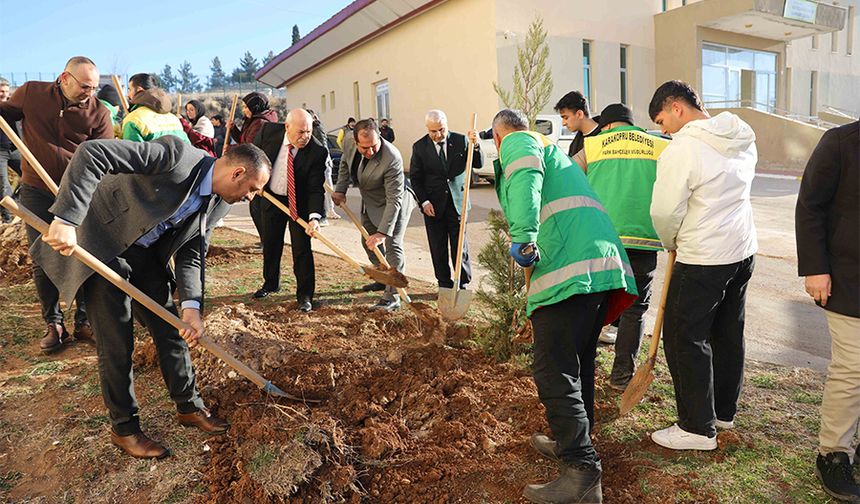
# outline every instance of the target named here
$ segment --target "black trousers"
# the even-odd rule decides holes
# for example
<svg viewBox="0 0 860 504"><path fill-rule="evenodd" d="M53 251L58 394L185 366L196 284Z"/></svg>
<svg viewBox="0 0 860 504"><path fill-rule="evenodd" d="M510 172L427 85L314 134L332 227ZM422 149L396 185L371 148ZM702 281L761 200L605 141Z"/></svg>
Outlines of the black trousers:
<svg viewBox="0 0 860 504"><path fill-rule="evenodd" d="M293 271L297 282L296 297L300 301L306 298L313 299L315 291L315 267L311 244L311 238L300 225L290 219L284 212L267 201L261 201L260 216L262 227L262 238L264 262L263 267L264 288L271 291L279 290L280 286L280 273L284 242L284 237L287 226L289 226L293 261ZM273 195L287 206L288 202L287 196Z"/></svg>
<svg viewBox="0 0 860 504"><path fill-rule="evenodd" d="M110 415L113 431L120 435L128 435L140 432L137 401L135 396L132 363L134 343L132 309L137 318L148 330L156 346L161 372L171 397L180 413L193 412L205 407L195 385L195 376L188 347L175 328L145 308L132 301L130 297L96 273L85 282L82 290L88 303L91 324L98 337L96 341L102 396ZM172 297L174 282L167 270L150 250L134 245L108 266L175 315L177 310Z"/></svg>
<svg viewBox="0 0 860 504"><path fill-rule="evenodd" d="M651 295L651 288L657 264L657 252L634 249L626 249L633 270L639 296L629 308L622 313L618 326L617 337L615 345L615 355L610 380L613 385L625 385L632 379L644 329L645 314L649 308Z"/></svg>
<svg viewBox="0 0 860 504"><path fill-rule="evenodd" d="M704 266L675 263L668 293L664 318L664 350L673 381L678 413L678 425L686 431L711 437L716 435L714 420L732 421L735 415L743 381L744 367L744 342L745 300L748 283L754 269L754 255L730 265Z"/></svg>
<svg viewBox="0 0 860 504"><path fill-rule="evenodd" d="M41 306L42 316L46 323L63 323L64 315L60 308L59 291L53 283L44 272L41 267L34 263L33 268L34 282ZM49 192L22 183L20 194L20 202L23 206L31 211L41 219L50 224L54 217L49 210L56 198ZM80 292L76 295L76 311L74 317L75 324L77 325L87 321L86 303ZM31 226L26 226L28 240L30 247L42 235Z"/></svg>
<svg viewBox="0 0 860 504"><path fill-rule="evenodd" d="M450 196L446 202L447 206L441 216L435 217L424 215L425 227L435 274L439 287L454 288L452 273L457 252L460 222L460 217ZM461 287L471 282L471 269L469 257L468 241L464 235L462 266L460 283ZM436 209L437 215L443 209ZM452 260L449 265L449 256Z"/></svg>
<svg viewBox="0 0 860 504"><path fill-rule="evenodd" d="M261 214L261 209L263 202L265 198L258 196L253 198L249 204L249 213L256 230L261 239L262 244L263 230L264 232Z"/></svg>
<svg viewBox="0 0 860 504"><path fill-rule="evenodd" d="M591 294L575 295L555 304L537 309L531 316L534 332L534 346L533 375L541 402L545 405L547 419L554 438L558 444L558 453L562 461L570 465L586 465L600 469L600 460L591 442L590 429L594 422L594 380L596 349L607 308L608 293L601 292Z"/></svg>

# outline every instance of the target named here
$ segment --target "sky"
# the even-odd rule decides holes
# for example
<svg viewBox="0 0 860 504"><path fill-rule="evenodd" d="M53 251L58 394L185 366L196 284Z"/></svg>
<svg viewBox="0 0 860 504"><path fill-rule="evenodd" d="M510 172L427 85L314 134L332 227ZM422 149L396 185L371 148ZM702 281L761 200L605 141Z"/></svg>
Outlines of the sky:
<svg viewBox="0 0 860 504"><path fill-rule="evenodd" d="M102 74L130 75L141 72L160 73L166 63L175 71L187 59L203 84L209 73L212 59L217 55L228 76L247 50L260 62L271 50L276 55L289 47L294 23L303 37L352 1L348 0L285 0L277 1L251 0L232 1L216 0L149 0L145 2L93 0L0 0L0 74L8 79L13 71L19 84L23 81L23 73L27 72L30 80L36 80L40 71L44 80L51 79L44 74L59 74L70 57L82 54L94 60Z"/></svg>

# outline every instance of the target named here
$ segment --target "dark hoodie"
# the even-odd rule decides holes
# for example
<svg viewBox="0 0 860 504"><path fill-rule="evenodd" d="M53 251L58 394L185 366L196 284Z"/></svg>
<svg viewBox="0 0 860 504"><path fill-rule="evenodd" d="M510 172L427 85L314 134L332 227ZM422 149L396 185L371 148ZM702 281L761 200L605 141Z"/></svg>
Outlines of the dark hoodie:
<svg viewBox="0 0 860 504"><path fill-rule="evenodd" d="M122 139L136 141L149 141L167 135L175 135L187 142L190 142L177 116L171 113L172 107L172 101L169 95L163 90L159 88L153 88L136 93L131 102L130 112L123 121Z"/></svg>

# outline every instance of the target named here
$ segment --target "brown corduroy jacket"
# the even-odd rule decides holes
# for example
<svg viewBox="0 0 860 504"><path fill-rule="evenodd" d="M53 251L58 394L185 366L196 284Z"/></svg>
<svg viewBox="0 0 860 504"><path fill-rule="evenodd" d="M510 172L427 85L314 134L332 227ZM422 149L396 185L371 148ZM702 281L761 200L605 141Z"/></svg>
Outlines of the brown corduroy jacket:
<svg viewBox="0 0 860 504"><path fill-rule="evenodd" d="M9 100L0 104L0 113L9 123L22 120L22 139L34 156L40 163L55 183L59 184L68 163L77 147L86 140L114 138L110 113L106 107L94 97L89 98L84 104L71 104L63 95L58 83L30 81L17 88ZM22 183L47 191L47 187L27 161L22 156Z"/></svg>

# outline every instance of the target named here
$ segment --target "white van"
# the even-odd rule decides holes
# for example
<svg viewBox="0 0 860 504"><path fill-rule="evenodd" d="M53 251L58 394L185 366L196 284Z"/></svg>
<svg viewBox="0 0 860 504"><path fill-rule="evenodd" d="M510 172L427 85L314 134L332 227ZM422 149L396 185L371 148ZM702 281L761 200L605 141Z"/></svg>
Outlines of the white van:
<svg viewBox="0 0 860 504"><path fill-rule="evenodd" d="M576 133L572 133L563 126L562 121L559 115L538 115L536 119L536 124L535 131L539 132L558 145L561 150L566 154L571 143L575 137ZM493 162L499 157L493 139L480 139L480 146L483 157L483 164L482 168L472 170L474 175L493 181L494 176Z"/></svg>

